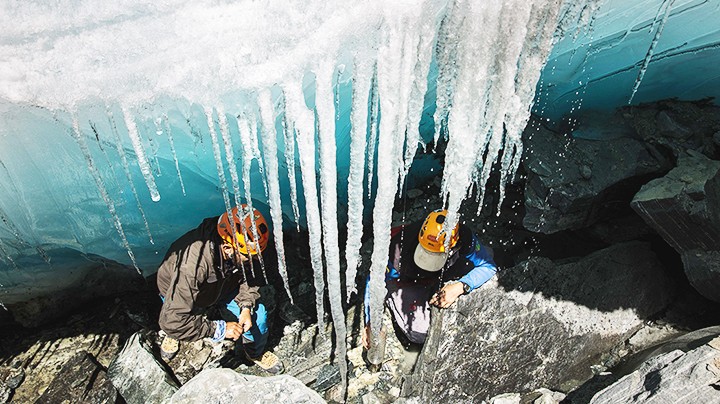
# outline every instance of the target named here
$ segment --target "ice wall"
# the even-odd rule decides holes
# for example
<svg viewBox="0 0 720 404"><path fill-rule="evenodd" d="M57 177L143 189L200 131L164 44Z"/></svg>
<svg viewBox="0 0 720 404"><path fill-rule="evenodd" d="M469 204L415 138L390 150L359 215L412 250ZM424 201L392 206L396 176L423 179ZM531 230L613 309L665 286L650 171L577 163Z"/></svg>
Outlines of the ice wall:
<svg viewBox="0 0 720 404"><path fill-rule="evenodd" d="M556 120L564 115L578 116L578 110L608 110L628 103L632 97L633 104L675 97L685 100L694 100L710 97L720 98L720 72L716 67L720 61L720 0L642 0L636 1L606 0L601 3L592 23L593 29L566 36L555 46L544 68L538 89L534 112ZM650 49L652 57L648 61L645 72L634 96L633 90Z"/></svg>

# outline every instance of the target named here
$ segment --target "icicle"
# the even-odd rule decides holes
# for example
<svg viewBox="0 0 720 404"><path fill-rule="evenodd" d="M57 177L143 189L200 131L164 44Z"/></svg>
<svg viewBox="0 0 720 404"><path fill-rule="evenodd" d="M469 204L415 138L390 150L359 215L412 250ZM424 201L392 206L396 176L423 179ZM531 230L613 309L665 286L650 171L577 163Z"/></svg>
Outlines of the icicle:
<svg viewBox="0 0 720 404"><path fill-rule="evenodd" d="M163 126L167 135L168 140L171 151L176 169L177 174L183 196L186 196L185 188L182 176L179 165L179 161L177 155L174 143L174 139L168 117L167 115L163 115L162 118Z"/></svg>
<svg viewBox="0 0 720 404"><path fill-rule="evenodd" d="M224 146L226 160L231 177L231 181L233 186L233 190L235 206L239 209L241 205L240 196L240 184L238 176L228 122L223 107L216 107L217 111L220 128ZM251 231L255 240L259 239L256 225L253 214L251 217L251 229L247 228L244 221L239 222L244 239L248 239L248 231ZM264 279L267 280L262 253L258 257ZM231 224L234 242L237 243L236 234L237 229L233 220ZM252 260L247 261L254 277L254 265ZM252 202L248 192L247 199L247 205L252 210Z"/></svg>
<svg viewBox="0 0 720 404"><path fill-rule="evenodd" d="M206 116L213 149L213 153L215 160L217 173L218 171L219 182L228 217L232 219L232 208L229 197L229 192L225 175L220 148L213 118L213 110L209 107L205 107L205 114ZM235 237L236 231L234 223L234 220L230 220L230 225L231 223L233 237Z"/></svg>
<svg viewBox="0 0 720 404"><path fill-rule="evenodd" d="M372 195L372 187L374 175L374 167L376 144L378 135L379 117L379 100L377 86L377 67L376 64L373 68L373 77L371 82L370 109L370 124L369 143L367 152L368 170L368 181L367 195L370 199Z"/></svg>
<svg viewBox="0 0 720 404"><path fill-rule="evenodd" d="M421 9L422 14L414 25L411 35L408 35L410 42L405 48L414 50L408 53L404 75L409 83L410 91L408 95L405 131L406 135L404 161L404 167L401 172L400 183L404 183L404 178L408 174L420 142L419 126L424 105L425 95L427 91L427 80L433 53L434 36L437 30L435 17L439 11L431 7L431 3L426 3Z"/></svg>
<svg viewBox="0 0 720 404"><path fill-rule="evenodd" d="M399 180L404 158L403 147L407 125L407 110L405 106L412 91L412 78L403 77L410 61L414 62L416 43L407 39L417 33L409 20L386 14L386 22L382 29L383 38L378 53L378 92L380 104L379 108L381 115L379 137L377 147L378 152L377 165L377 195L373 212L373 224L374 246L371 260L370 279L369 283L371 328L374 341L379 337L383 314L383 305L386 294L385 273L388 257L393 204L398 190ZM427 5L419 4L414 7L424 7Z"/></svg>
<svg viewBox="0 0 720 404"><path fill-rule="evenodd" d="M251 143L251 127L247 118L243 114L242 118L238 117L237 120L240 138L243 151L243 166L242 177L245 193L245 198L249 206L252 207L251 179L250 174L253 160L255 157L253 147ZM243 234L247 239L248 230L243 222L241 225ZM254 270L252 261L250 261L250 268L254 278ZM254 224L254 217L250 219ZM263 270L264 272L264 265L261 265Z"/></svg>
<svg viewBox="0 0 720 404"><path fill-rule="evenodd" d="M556 27L554 22L557 21L560 10L557 6L550 7L543 3L534 4L526 27L540 27L535 30L528 30L525 38L520 56L522 63L518 63L518 70L515 80L515 89L505 115L505 129L506 135L501 169L500 190L497 213L499 215L501 211L500 207L505 197L505 188L512 180L521 162L523 148L522 133L529 119L535 97L537 85L541 71L552 48L553 35Z"/></svg>
<svg viewBox="0 0 720 404"><path fill-rule="evenodd" d="M137 265L134 254L125 235L120 219L116 212L115 205L113 201L108 194L99 172L96 167L89 150L87 144L80 131L77 115L73 113L72 120L72 135L78 144L84 156L90 172L103 199L106 204L113 219L114 225L131 260L133 265L139 274L142 275L142 272Z"/></svg>
<svg viewBox="0 0 720 404"><path fill-rule="evenodd" d="M348 304L352 293L356 291L356 284L355 280L358 266L361 260L360 251L363 232L363 183L365 167L365 153L367 138L368 103L370 95L372 81L373 69L368 60L357 58L355 62L352 93L351 128L350 167L348 178L348 212L347 237L345 253L346 263L346 297Z"/></svg>
<svg viewBox="0 0 720 404"><path fill-rule="evenodd" d="M438 31L438 36L436 50L436 55L438 70L438 75L436 81L436 110L434 116L435 127L433 145L433 150L436 150L443 128L447 126L447 121L449 112L452 106L451 100L457 78L457 57L458 49L457 41L455 37L459 31L459 27L463 23L465 16L463 12L457 10L459 0L450 0L447 6L448 11L444 17Z"/></svg>
<svg viewBox="0 0 720 404"><path fill-rule="evenodd" d="M285 255L283 235L282 210L279 181L279 167L277 157L277 146L276 142L277 134L275 126L275 120L271 95L269 90L265 90L260 92L258 100L263 129L261 138L263 147L268 187L270 195L269 201L273 226L273 231L278 260L278 268L283 280L284 286L290 300L294 305L294 301L290 290L285 259Z"/></svg>
<svg viewBox="0 0 720 404"><path fill-rule="evenodd" d="M106 111L114 138L114 140L118 154L120 157L124 172L142 218L150 243L154 245L154 242L145 213L143 208L137 191L134 184L127 159L125 151L122 144L112 112L107 107Z"/></svg>
<svg viewBox="0 0 720 404"><path fill-rule="evenodd" d="M316 184L314 124L313 112L306 107L300 79L285 88L287 110L297 134L297 141L304 194L306 205L306 213L309 236L311 261L314 273L314 284L316 295L316 306L318 326L318 332L324 335L324 320L325 314L323 300L325 286L322 253L322 234Z"/></svg>
<svg viewBox="0 0 720 404"><path fill-rule="evenodd" d="M294 126L292 122L288 119L286 103L284 92L282 98L282 103L283 117L282 121L283 133L285 147L284 151L285 159L288 171L288 179L290 186L290 194L294 219L296 226L296 230L300 232L300 216L297 197L297 189L295 167L295 147Z"/></svg>
<svg viewBox="0 0 720 404"><path fill-rule="evenodd" d="M265 180L265 172L264 165L259 148L257 118L254 113L249 114L250 124L251 129L250 132L250 139L252 147L253 153L253 157L257 159L258 163L258 168L262 182L263 187L266 199L269 197L267 184Z"/></svg>
<svg viewBox="0 0 720 404"><path fill-rule="evenodd" d="M670 11L675 0L665 0L661 6L661 8L665 8L663 17L658 27L654 37L644 59L633 88L632 93L628 101L630 105L643 79L654 53L656 47L660 39L665 26L670 14ZM655 25L656 21L654 21L653 26ZM659 16L660 11L658 13Z"/></svg>
<svg viewBox="0 0 720 404"><path fill-rule="evenodd" d="M123 107L122 110L130 139L136 154L139 165L152 199L155 203L160 200L160 195L157 189L150 165L147 159L143 145L138 133L136 124L127 108Z"/></svg>
<svg viewBox="0 0 720 404"><path fill-rule="evenodd" d="M331 58L321 62L316 75L316 104L319 144L321 177L322 235L325 257L329 299L336 339L336 360L339 366L342 383L342 392L340 396L344 398L347 387L347 334L345 316L342 305L342 287L340 275L340 258L338 238L337 203L337 173L336 154L335 119L332 82L335 65Z"/></svg>

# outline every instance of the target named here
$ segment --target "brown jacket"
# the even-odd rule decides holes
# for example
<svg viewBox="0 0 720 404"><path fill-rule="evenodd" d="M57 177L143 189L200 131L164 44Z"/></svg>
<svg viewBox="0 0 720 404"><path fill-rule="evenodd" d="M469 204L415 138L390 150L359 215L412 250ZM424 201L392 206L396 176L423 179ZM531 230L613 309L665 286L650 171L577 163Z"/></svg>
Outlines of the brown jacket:
<svg viewBox="0 0 720 404"><path fill-rule="evenodd" d="M213 336L215 331L214 323L201 314L201 309L214 304L237 288L239 292L234 299L241 307L245 305L253 306L259 295L258 286L249 286L245 281L244 271L221 258L220 246L221 240L217 232L218 217L206 218L199 227L186 233L171 245L157 273L157 284L164 301L159 318L159 327L170 336L180 340L191 341Z"/></svg>

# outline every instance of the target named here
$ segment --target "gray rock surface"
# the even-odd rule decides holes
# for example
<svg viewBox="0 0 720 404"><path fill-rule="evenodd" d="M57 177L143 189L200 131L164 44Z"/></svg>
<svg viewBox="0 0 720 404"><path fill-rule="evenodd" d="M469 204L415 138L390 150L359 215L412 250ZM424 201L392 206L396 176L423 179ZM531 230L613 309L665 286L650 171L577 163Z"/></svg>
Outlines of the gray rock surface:
<svg viewBox="0 0 720 404"><path fill-rule="evenodd" d="M214 403L218 404L251 403L326 403L315 391L307 387L300 381L292 376L286 375L263 377L239 374L229 369L205 369L183 386L171 397L170 402L175 404L186 403Z"/></svg>
<svg viewBox="0 0 720 404"><path fill-rule="evenodd" d="M691 155L684 155L679 158L677 167L670 171L665 177L654 180L643 186L633 199L631 206L651 226L681 255L686 274L692 286L708 299L720 302L720 162L708 159L702 155L695 153Z"/></svg>
<svg viewBox="0 0 720 404"><path fill-rule="evenodd" d="M591 367L601 365L611 351L641 327L643 319L664 309L671 299L671 285L649 245L638 241L613 246L573 262L556 263L544 258L535 258L515 267L499 272L498 277L472 293L461 298L455 307L440 311L434 308L430 332L413 374L404 381L404 396L420 396L424 402L463 401L479 402L505 392L526 393L540 386L566 392L593 376Z"/></svg>
<svg viewBox="0 0 720 404"><path fill-rule="evenodd" d="M23 381L26 373L22 367L0 367L0 403L7 403L13 395L15 388L16 390Z"/></svg>
<svg viewBox="0 0 720 404"><path fill-rule="evenodd" d="M562 135L540 127L534 134L525 137L526 150L524 166L527 173L527 180L525 188L525 202L526 212L523 222L524 227L531 231L549 234L563 230L584 228L603 218L610 216L614 213L613 208L620 205L625 206L642 184L667 172L672 164L654 147L629 137L623 137L600 140L580 139Z"/></svg>
<svg viewBox="0 0 720 404"><path fill-rule="evenodd" d="M43 393L36 401L36 403L62 403L73 404L77 403L98 404L115 404L118 398L118 392L107 377L105 371L89 353L83 351L78 353L68 361Z"/></svg>
<svg viewBox="0 0 720 404"><path fill-rule="evenodd" d="M720 338L716 338L710 342L686 353L680 350L675 350L653 358L647 361L637 370L596 394L590 402L595 404L640 403L720 403Z"/></svg>
<svg viewBox="0 0 720 404"><path fill-rule="evenodd" d="M144 336L140 333L135 333L128 339L122 350L108 368L108 376L123 398L128 404L155 403L165 403L178 389L177 383L169 375L162 364L156 359L152 353L150 345Z"/></svg>

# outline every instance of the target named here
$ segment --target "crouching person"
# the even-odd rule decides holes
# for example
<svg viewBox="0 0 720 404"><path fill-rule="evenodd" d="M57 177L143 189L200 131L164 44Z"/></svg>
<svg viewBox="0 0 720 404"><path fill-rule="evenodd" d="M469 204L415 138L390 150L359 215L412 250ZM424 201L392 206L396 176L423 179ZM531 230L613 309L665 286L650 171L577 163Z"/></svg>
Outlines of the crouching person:
<svg viewBox="0 0 720 404"><path fill-rule="evenodd" d="M178 351L180 341L194 341L204 338L211 338L216 343L228 338L241 344L247 358L269 373L277 374L283 371L283 365L275 354L265 350L268 335L266 308L256 301L259 297L259 286L250 286L251 273L262 271L260 261L268 251L270 233L265 218L257 211L244 204L237 208L233 208L229 219L227 212L218 217L207 218L195 229L188 232L172 244L158 270L157 283L163 302L159 318L159 326L166 335L161 345L161 356L166 360L172 359ZM210 320L204 314L205 310L216 304L224 319ZM273 260L264 260L266 265Z"/></svg>

